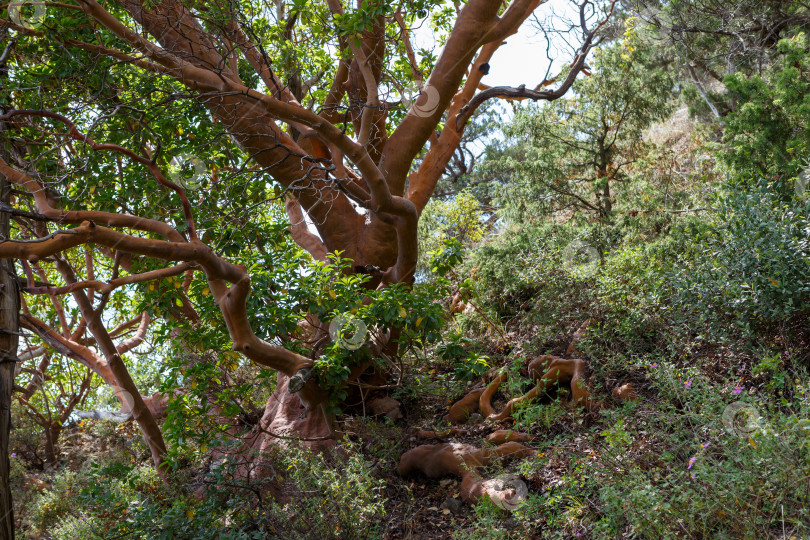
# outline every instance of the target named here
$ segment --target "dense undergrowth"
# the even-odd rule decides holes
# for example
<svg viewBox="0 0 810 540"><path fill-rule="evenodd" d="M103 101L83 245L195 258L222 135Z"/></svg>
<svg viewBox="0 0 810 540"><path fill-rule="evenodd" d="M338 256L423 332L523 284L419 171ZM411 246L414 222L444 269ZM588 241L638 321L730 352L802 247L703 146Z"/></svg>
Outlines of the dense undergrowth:
<svg viewBox="0 0 810 540"><path fill-rule="evenodd" d="M561 250L526 251L516 257L515 249L533 232L540 243L557 241L559 227L549 226L529 232L525 229L477 253L482 294L498 300L484 303L535 353L558 351L574 321L592 320L582 351L593 371L592 381L606 399L613 387L628 381L640 390L641 400L626 406L613 401L587 430L575 427L583 418L554 404L526 409L516 417L516 429L542 433L540 447L549 447L545 457L519 466L522 475L543 485L515 514L520 531L508 531L498 510L483 502L477 509L479 522L465 538L520 538L526 535L547 538L735 538L802 537L810 533L810 440L807 331L808 301L807 202L803 199L775 201L768 186L756 185L745 191L725 186L710 220L688 218L672 224L668 232L639 242L625 241L609 247L592 276L582 279L558 271ZM504 259L516 262L506 271L501 263ZM562 424L568 427L551 437Z"/></svg>

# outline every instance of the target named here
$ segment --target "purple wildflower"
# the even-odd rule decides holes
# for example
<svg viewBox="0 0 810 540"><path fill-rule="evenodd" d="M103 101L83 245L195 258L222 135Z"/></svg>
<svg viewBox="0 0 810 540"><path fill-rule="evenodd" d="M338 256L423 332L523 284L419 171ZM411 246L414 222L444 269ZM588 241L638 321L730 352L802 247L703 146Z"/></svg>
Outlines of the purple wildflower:
<svg viewBox="0 0 810 540"><path fill-rule="evenodd" d="M703 444L702 447L703 448L705 449L706 448L710 445L710 442L707 442Z"/></svg>
<svg viewBox="0 0 810 540"><path fill-rule="evenodd" d="M649 366L652 368L656 368L658 366L657 361L656 363L653 363Z"/></svg>
<svg viewBox="0 0 810 540"><path fill-rule="evenodd" d="M697 455L695 455L690 458L687 470L690 470L693 466L695 463L697 459Z"/></svg>
<svg viewBox="0 0 810 540"><path fill-rule="evenodd" d="M690 378L689 380L685 381L684 384L686 389L689 389L691 387L692 381Z"/></svg>
<svg viewBox="0 0 810 540"><path fill-rule="evenodd" d="M732 391L733 394L739 394L743 392L744 388L742 385L737 385Z"/></svg>
<svg viewBox="0 0 810 540"><path fill-rule="evenodd" d="M16 453L11 453L10 456L12 458L16 458Z"/></svg>

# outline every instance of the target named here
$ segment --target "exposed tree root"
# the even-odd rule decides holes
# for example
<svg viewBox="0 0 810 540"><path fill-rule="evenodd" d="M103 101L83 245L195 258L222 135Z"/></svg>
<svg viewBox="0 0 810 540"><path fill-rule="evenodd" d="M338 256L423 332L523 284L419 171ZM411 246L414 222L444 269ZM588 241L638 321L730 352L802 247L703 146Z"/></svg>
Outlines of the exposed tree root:
<svg viewBox="0 0 810 540"><path fill-rule="evenodd" d="M400 402L392 398L385 396L381 396L368 401L368 407L372 414L379 416L383 415L394 420L402 419L403 415Z"/></svg>
<svg viewBox="0 0 810 540"><path fill-rule="evenodd" d="M485 389L479 388L473 390L460 400L455 403L444 417L447 421L453 424L465 423L471 414L478 410L480 398Z"/></svg>
<svg viewBox="0 0 810 540"><path fill-rule="evenodd" d="M516 405L537 397L556 385L570 388L573 404L583 405L589 410L599 407L584 386L585 372L585 362L580 359L568 359L547 355L543 355L531 361L528 367L529 375L538 385L522 396L510 400L501 412L496 412L492 405L492 399L500 387L508 378L508 374L502 373L497 377L484 389L476 388L454 404L444 418L454 425L465 422L472 413L478 409L485 418L495 421L501 421L510 417Z"/></svg>
<svg viewBox="0 0 810 540"><path fill-rule="evenodd" d="M448 428L448 429L440 431L418 429L414 433L414 437L422 439L443 439L466 434L465 430L458 428Z"/></svg>
<svg viewBox="0 0 810 540"><path fill-rule="evenodd" d="M497 430L486 437L486 441L492 444L499 445L508 442L527 442L533 440L535 437L522 433L510 430Z"/></svg>
<svg viewBox="0 0 810 540"><path fill-rule="evenodd" d="M502 374L493 381L481 395L479 407L482 412L490 421L501 421L511 417L512 412L516 406L526 401L534 399L555 385L570 387L573 404L583 405L590 410L597 406L584 386L585 362L580 359L566 359L547 355L543 355L530 362L528 369L530 377L538 383L534 388L522 396L510 400L500 413L496 413L491 404L492 397L507 378L507 374Z"/></svg>
<svg viewBox="0 0 810 540"><path fill-rule="evenodd" d="M521 495L503 478L484 480L479 472L480 468L489 464L498 458L524 458L536 454L534 450L520 443L534 440L530 434L501 429L493 432L485 439L497 447L480 449L468 444L452 442L419 446L403 454L397 470L402 477L419 472L430 479L453 475L462 478L460 493L462 499L469 504L486 495L503 508L513 509ZM510 400L499 413L492 407L492 399L500 387L508 379L508 373L499 374L486 388L476 388L454 404L444 418L454 424L464 422L477 409L490 421L498 422L510 418L516 406L542 395L556 386L570 390L570 405L582 406L591 411L602 407L593 398L585 386L586 361L576 358L563 358L544 354L529 362L528 374L536 384L530 391L519 397ZM417 430L414 434L419 438L444 438L464 434L464 429L450 428L442 431ZM629 383L616 388L612 394L616 400L638 400L636 390ZM582 337L590 321L582 325L575 335L575 341ZM517 486L520 482L511 482L512 486Z"/></svg>
<svg viewBox="0 0 810 540"><path fill-rule="evenodd" d="M635 389L631 383L626 383L614 389L611 395L614 399L622 401L638 401L638 395Z"/></svg>
<svg viewBox="0 0 810 540"><path fill-rule="evenodd" d="M484 480L478 472L480 468L491 464L498 459L513 459L530 457L536 454L534 450L516 442L508 442L497 447L480 449L468 444L452 443L419 446L403 454L399 464L398 471L401 476L407 476L418 472L429 478L439 478L452 475L462 478L460 493L462 500L468 503L474 502L485 495L496 497L500 495L491 481Z"/></svg>
<svg viewBox="0 0 810 540"><path fill-rule="evenodd" d="M550 356L541 356L529 363L528 370L533 380L539 381L538 388L542 387L543 392L553 385L570 386L572 401L575 404L584 406L589 410L597 407L585 385L585 361L581 359L567 359Z"/></svg>
<svg viewBox="0 0 810 540"><path fill-rule="evenodd" d="M508 379L508 375L505 372L496 378L484 391L479 398L479 408L483 416L486 418L493 416L495 412L491 404L492 398L500 386L504 382Z"/></svg>

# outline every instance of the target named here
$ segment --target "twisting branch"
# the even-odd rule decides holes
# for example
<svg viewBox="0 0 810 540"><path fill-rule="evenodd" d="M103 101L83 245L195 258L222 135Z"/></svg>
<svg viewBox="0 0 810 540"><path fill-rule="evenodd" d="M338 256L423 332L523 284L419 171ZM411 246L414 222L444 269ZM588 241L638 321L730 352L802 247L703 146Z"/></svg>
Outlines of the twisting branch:
<svg viewBox="0 0 810 540"><path fill-rule="evenodd" d="M423 85L423 76L419 68L413 48L407 26L400 11L395 12L395 19L400 28L402 39L411 69L412 74L416 82L419 89L421 90Z"/></svg>
<svg viewBox="0 0 810 540"><path fill-rule="evenodd" d="M181 274L187 270L196 267L195 264L186 262L174 266L119 278L113 279L106 283L96 280L86 280L59 287L49 286L24 287L23 291L32 294L39 294L62 295L85 289L91 289L96 290L103 294L106 294L122 286L137 283L141 283L173 276Z"/></svg>
<svg viewBox="0 0 810 540"><path fill-rule="evenodd" d="M360 129L358 137L358 143L364 147L368 145L375 112L379 110L380 105L378 91L378 83L373 72L367 56L360 46L356 45L351 39L349 45L356 60L366 86L366 100L361 117ZM343 15L343 8L339 0L327 0L327 3L334 16Z"/></svg>

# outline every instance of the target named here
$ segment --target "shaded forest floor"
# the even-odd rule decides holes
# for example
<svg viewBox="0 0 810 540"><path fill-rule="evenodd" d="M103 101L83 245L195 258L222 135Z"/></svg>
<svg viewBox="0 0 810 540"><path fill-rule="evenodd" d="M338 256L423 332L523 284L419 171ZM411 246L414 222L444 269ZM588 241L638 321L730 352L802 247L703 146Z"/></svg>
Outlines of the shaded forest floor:
<svg viewBox="0 0 810 540"><path fill-rule="evenodd" d="M417 438L416 430L448 427L442 418L452 403L488 377L464 383L457 382L451 366L437 361L431 369L416 371L393 396L401 402L404 417L396 420L347 413L341 420L347 451L362 458L362 468L340 473L348 454L337 455L323 463L338 470L338 482L377 482L374 495L353 492L347 502L359 505L351 519L360 519L363 505L369 505L368 525L355 530L328 512L343 512L331 506L317 519L288 528L277 520L297 504L273 509L276 538L610 538L801 538L808 534L810 490L810 425L790 403L808 386L802 371L781 359L751 366L752 359L715 349L675 361L653 355L642 359L589 360L589 385L606 407L595 413L565 406L558 396L550 396L517 411L514 419L496 425L473 415L461 434L441 440ZM133 487L126 507L103 515L98 525L122 522L135 501L177 506L176 494L164 493L154 480L131 475L150 466L135 425L89 422L67 428L62 447L63 467L59 472L29 470L14 489L23 538L64 538L64 518L80 500L86 502L88 490L116 508L122 508L107 491L115 491L115 474L108 470L88 476L89 464L123 462L130 467L128 481ZM532 435L536 457L486 469L484 476L492 478L507 472L517 474L528 488L528 496L510 513L483 499L474 505L460 503L459 478L400 477L396 471L401 454L419 445L448 441L483 446L485 436L500 427ZM529 387L525 375L525 362L540 352L562 354L577 324L572 324L568 333L562 333L538 350L531 327L508 334L512 346L506 351L497 339L488 349L494 368L510 368L515 384L502 389L492 402L496 410ZM180 523L194 523L201 510L191 498L186 498L184 512L167 521L165 513L154 535L138 533L137 538L195 538L181 529ZM610 398L610 389L628 381L635 387L639 399L631 403ZM185 473L188 487L205 471L188 464ZM335 486L315 482L315 490L332 491ZM730 404L744 402L749 409L729 411ZM23 455L15 458L19 470Z"/></svg>

